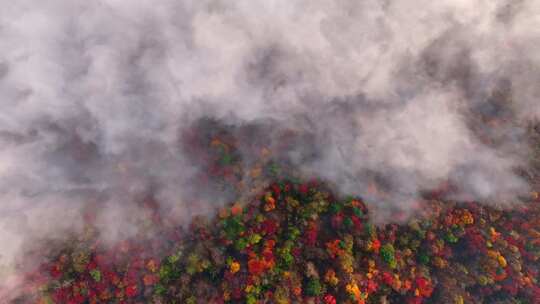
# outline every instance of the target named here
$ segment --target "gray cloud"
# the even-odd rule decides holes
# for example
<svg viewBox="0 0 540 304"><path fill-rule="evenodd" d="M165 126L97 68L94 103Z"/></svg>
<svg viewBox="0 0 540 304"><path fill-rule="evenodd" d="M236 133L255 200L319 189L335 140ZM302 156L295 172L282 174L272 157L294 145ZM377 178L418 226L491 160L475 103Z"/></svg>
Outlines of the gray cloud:
<svg viewBox="0 0 540 304"><path fill-rule="evenodd" d="M216 193L202 191L193 180L200 169L181 145L181 134L203 118L213 118L239 138L241 157L246 166L256 161L252 145L278 147L285 133L292 132L295 139L277 155L305 175L327 179L345 193L363 195L376 209L376 221L388 222L395 211L412 215L419 193L448 181L457 186L452 198L512 202L527 189L526 182L516 174L516 168L527 165L529 150L525 137L527 121L539 119L540 9L539 1L400 1L395 3L379 0L349 1L129 1L115 0L86 2L61 0L41 1L4 1L0 15L0 197L0 240L9 246L2 246L0 264L12 265L24 242L80 229L80 210L94 204L109 210L98 217L111 239L133 234L142 209L133 202L150 191L178 222L187 222L193 214L210 212L229 197L216 201ZM385 196L374 196L370 189L376 181ZM195 198L198 191L209 195Z"/></svg>

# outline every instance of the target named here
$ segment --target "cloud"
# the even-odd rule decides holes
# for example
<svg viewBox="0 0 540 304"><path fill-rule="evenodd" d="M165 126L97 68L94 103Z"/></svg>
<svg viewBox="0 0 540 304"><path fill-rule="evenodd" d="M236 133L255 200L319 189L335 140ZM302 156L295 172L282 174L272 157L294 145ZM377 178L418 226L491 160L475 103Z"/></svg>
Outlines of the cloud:
<svg viewBox="0 0 540 304"><path fill-rule="evenodd" d="M178 222L188 222L193 214L210 212L229 198L199 186L193 179L201 169L185 151L181 135L205 119L212 118L239 139L242 162L248 167L259 157L253 150L254 141L275 148L276 157L285 160L301 174L326 179L344 193L361 195L376 207L379 222L389 221L394 211L414 214L414 205L421 192L449 181L457 187L452 198L511 202L527 190L527 183L516 174L516 169L527 165L529 150L524 133L528 121L539 119L540 7L537 1L380 1L195 1L130 1L116 0L85 2L61 0L43 1L4 1L0 15L0 199L0 240L12 244L1 250L0 264L12 264L26 241L61 235L80 226L80 210L94 206L107 209L99 215L101 226L112 239L135 233L138 217L145 213L135 202L151 193ZM288 131L295 136L286 149L279 145ZM370 190L374 183L386 193L375 197Z"/></svg>

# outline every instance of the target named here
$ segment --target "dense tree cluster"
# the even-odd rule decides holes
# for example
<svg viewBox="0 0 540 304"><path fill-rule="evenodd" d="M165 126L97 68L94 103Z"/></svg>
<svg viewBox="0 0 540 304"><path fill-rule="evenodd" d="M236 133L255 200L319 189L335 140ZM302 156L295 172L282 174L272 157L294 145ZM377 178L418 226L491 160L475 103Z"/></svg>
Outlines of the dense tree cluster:
<svg viewBox="0 0 540 304"><path fill-rule="evenodd" d="M368 207L358 198L337 199L324 186L314 182L304 184L285 181L273 184L247 205L232 204L222 209L214 219L196 218L187 231L172 229L164 233L166 240L155 243L127 239L114 248L101 247L91 236L84 240L73 240L46 264L42 265L42 271L29 276L34 295L39 297L38 303L352 303L537 303L540 298L539 272L540 244L540 204L537 198L528 204L512 211L504 211L474 203L458 204L434 199L425 201L426 215L407 223L376 226L370 223Z"/></svg>

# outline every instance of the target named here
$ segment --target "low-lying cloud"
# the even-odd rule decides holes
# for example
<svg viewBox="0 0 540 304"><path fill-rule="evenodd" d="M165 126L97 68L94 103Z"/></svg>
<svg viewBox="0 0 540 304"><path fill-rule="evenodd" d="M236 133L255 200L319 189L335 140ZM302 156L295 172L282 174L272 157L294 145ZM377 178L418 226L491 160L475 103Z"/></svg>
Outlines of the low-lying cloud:
<svg viewBox="0 0 540 304"><path fill-rule="evenodd" d="M328 180L344 193L364 196L376 209L376 222L390 221L393 211L413 215L415 203L421 192L448 182L455 186L450 198L510 203L527 191L527 182L516 173L516 169L527 165L530 150L525 137L527 123L540 117L540 2L532 0L510 1L391 1L377 0L349 1L129 1L5 0L0 15L0 200L0 264L13 265L25 242L75 231L81 227L81 210L99 206L98 221L112 240L134 233L141 207L133 202L151 193L179 223L186 223L196 213L210 213L231 197L198 186L193 177L201 170L182 146L182 134L204 119L213 119L239 137L241 159L247 167L258 156L250 151L254 141L262 142L270 148L279 146L284 131L296 134L291 146L276 153L304 175ZM373 196L373 183L383 190L384 196ZM250 138L237 130L255 130Z"/></svg>

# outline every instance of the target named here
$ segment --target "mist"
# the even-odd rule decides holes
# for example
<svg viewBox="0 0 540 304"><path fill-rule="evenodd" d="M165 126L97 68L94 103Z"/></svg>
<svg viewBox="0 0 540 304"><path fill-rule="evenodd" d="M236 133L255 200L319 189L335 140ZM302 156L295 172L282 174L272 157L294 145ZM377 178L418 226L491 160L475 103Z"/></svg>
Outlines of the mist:
<svg viewBox="0 0 540 304"><path fill-rule="evenodd" d="M396 211L412 218L421 193L449 182L454 188L447 198L513 206L529 189L518 169L527 166L531 148L526 139L527 124L540 119L540 2L532 0L511 1L407 0L394 3L382 0L344 1L121 1L27 1L3 1L0 13L0 223L0 265L12 269L28 243L45 238L57 238L82 230L82 209L95 209L104 236L112 241L133 235L138 232L138 220L144 216L140 199L151 195L175 224L187 224L195 214L211 214L235 197L198 184L195 177L203 170L183 144L183 134L195 126L204 129L209 118L238 139L241 160L247 169L260 157L252 146L266 146L304 177L323 179L334 185L339 193L362 196L374 210L374 222L391 222ZM286 132L292 132L295 138L287 148L276 149Z"/></svg>

